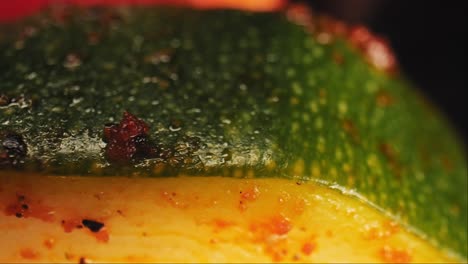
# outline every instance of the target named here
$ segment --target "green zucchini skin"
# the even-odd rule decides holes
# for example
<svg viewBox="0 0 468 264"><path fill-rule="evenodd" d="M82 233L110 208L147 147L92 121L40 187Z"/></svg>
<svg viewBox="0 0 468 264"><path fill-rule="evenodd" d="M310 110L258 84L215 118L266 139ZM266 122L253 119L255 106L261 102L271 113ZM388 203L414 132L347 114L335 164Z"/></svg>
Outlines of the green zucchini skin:
<svg viewBox="0 0 468 264"><path fill-rule="evenodd" d="M444 119L421 98L399 74L389 74L372 68L346 38L337 38L327 44L322 44L302 27L288 20L283 13L249 13L237 11L201 11L167 8L109 9L68 10L59 16L51 12L14 24L2 25L0 32L0 95L3 101L0 105L0 130L4 142L6 135L20 135L27 147L27 156L15 156L15 162L4 161L3 169L15 169L61 175L139 175L151 177L186 175L220 175L228 177L283 177L298 181L316 180L329 185L351 190L420 232L433 242L467 258L467 172L466 155ZM128 164L120 164L106 160L103 130L106 124L119 122L124 111L130 112L149 125L149 137L155 146L169 151L170 155L136 160ZM11 154L5 146L0 154L4 157Z"/></svg>

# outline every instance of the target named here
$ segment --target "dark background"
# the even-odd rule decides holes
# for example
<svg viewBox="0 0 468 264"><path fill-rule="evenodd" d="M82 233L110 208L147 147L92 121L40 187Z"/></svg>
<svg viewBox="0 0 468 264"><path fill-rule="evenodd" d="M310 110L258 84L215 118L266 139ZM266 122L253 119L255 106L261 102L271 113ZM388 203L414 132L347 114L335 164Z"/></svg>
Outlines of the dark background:
<svg viewBox="0 0 468 264"><path fill-rule="evenodd" d="M401 69L412 82L428 96L430 100L442 110L464 141L465 149L468 144L466 115L467 111L467 61L468 5L468 1L463 0L447 1L399 0L311 0L309 1L293 1L307 3L315 10L323 12L349 22L364 24L370 27L372 31L387 38L395 52Z"/></svg>

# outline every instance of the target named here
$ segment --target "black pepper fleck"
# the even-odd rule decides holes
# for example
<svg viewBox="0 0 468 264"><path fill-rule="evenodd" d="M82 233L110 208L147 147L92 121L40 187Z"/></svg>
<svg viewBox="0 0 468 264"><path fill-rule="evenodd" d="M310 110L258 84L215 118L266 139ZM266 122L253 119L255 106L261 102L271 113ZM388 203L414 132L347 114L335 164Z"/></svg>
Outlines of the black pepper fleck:
<svg viewBox="0 0 468 264"><path fill-rule="evenodd" d="M82 224L93 232L99 232L104 226L104 224L100 222L92 220L87 219L83 219L82 222Z"/></svg>

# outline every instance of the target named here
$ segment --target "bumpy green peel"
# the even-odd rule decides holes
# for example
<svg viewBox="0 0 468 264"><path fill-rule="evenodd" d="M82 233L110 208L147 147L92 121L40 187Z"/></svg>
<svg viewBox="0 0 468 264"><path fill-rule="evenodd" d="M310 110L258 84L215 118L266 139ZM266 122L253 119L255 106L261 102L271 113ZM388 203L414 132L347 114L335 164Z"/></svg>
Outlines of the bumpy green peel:
<svg viewBox="0 0 468 264"><path fill-rule="evenodd" d="M288 21L282 13L251 14L234 11L201 11L165 9L138 9L73 11L57 20L48 15L32 18L19 24L3 26L0 36L0 94L9 99L0 106L0 130L14 132L22 136L27 145L28 155L19 169L41 171L54 174L175 176L180 175L220 175L236 177L284 177L299 181L312 179L355 191L381 208L419 230L440 245L467 257L467 168L465 155L445 123L399 76L383 73L369 66L358 52L344 39L339 38L328 44L321 44L301 27ZM105 124L119 121L125 109L149 124L151 140L172 151L172 157L143 160L130 165L118 165L107 161L104 154L103 129Z"/></svg>

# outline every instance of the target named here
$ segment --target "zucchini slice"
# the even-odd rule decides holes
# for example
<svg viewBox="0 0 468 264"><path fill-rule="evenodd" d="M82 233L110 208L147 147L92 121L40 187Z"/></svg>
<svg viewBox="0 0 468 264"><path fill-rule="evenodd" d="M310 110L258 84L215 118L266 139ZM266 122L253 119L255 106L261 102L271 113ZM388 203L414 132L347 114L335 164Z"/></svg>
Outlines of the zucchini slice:
<svg viewBox="0 0 468 264"><path fill-rule="evenodd" d="M4 212L0 217L0 229L5 235L1 243L1 260L86 261L222 261L378 261L385 262L464 261L467 255L467 172L466 155L446 121L399 73L392 55L384 42L361 27L351 27L324 16L311 16L306 9L292 6L283 12L257 13L221 10L204 11L180 8L75 8L51 9L40 15L0 27L0 196Z"/></svg>

